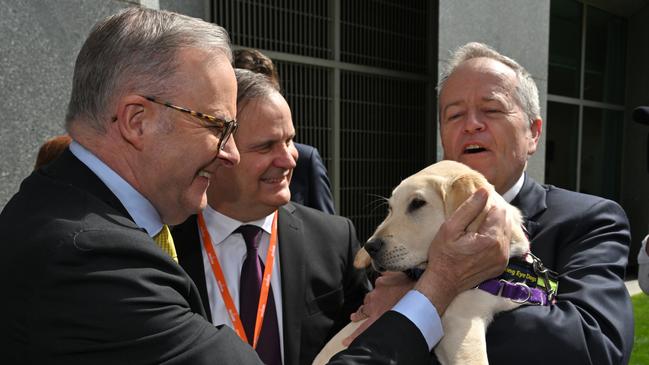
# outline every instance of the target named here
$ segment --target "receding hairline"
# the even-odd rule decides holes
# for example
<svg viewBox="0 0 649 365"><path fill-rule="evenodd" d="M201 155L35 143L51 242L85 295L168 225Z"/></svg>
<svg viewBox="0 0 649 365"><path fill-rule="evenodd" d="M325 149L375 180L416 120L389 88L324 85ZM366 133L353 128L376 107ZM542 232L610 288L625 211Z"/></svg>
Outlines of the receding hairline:
<svg viewBox="0 0 649 365"><path fill-rule="evenodd" d="M445 81L440 91L439 97L440 103L448 82L448 81L460 72L468 69L474 72L482 72L494 75L505 82L510 84L510 89L506 92L515 92L520 81L515 70L514 70L506 64L496 59L482 56L480 57L470 58L459 63ZM492 100L498 100L498 98L481 97L481 100L487 101ZM441 113L449 106L457 104L457 102L451 102L445 106Z"/></svg>
<svg viewBox="0 0 649 365"><path fill-rule="evenodd" d="M517 82L515 88L513 98L526 115L530 122L530 126L533 121L541 118L540 107L540 102L538 92L538 87L531 74L520 64L516 60L504 55L487 45L479 42L469 42L459 47L453 51L446 65L441 72L437 88L438 97L440 97L447 80L457 69L461 65L465 62L473 59L486 58L495 60L514 71Z"/></svg>
<svg viewBox="0 0 649 365"><path fill-rule="evenodd" d="M198 62L205 62L207 68L213 68L219 65L227 65L231 67L231 60L228 53L218 48L210 49L189 46L179 48L176 50L173 57L178 66L173 74L169 76L169 80L173 80L174 90L188 88L192 88L196 78L190 77L195 75L187 75L194 69L188 69L184 68L181 59L186 52L197 52L196 54L203 56ZM166 95L157 95L160 96L168 96ZM167 90L163 93L166 94Z"/></svg>
<svg viewBox="0 0 649 365"><path fill-rule="evenodd" d="M122 95L133 93L164 96L170 94L175 87L168 81L174 77L178 66L178 54L181 49L189 48L203 50L214 55L225 55L231 63L232 58L229 35L222 27L199 19L171 12L137 7L130 7L99 21L92 29L81 48L76 60L73 78L73 87L66 117L66 127L79 121L87 121L87 125L92 127L102 134L105 130L106 120L110 120L112 105Z"/></svg>

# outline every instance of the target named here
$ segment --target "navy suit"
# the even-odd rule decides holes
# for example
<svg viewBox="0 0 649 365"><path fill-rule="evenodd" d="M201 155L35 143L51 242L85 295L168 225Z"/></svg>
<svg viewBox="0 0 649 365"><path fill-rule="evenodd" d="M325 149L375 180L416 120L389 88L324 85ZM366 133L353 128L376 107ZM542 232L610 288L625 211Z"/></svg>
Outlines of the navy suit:
<svg viewBox="0 0 649 365"><path fill-rule="evenodd" d="M260 360L250 346L243 343L232 330L225 326L215 327L204 319L205 314L198 290L188 274L155 244L147 234L135 224L121 203L97 176L67 150L60 158L24 180L19 191L8 203L0 215L0 247L4 261L0 268L0 285L3 289L0 311L4 316L0 329L0 359L7 364L172 364L195 365L212 364L261 365ZM427 345L414 324L399 314L391 311L357 339L350 348L338 357L331 364L359 364L420 363L427 355ZM398 338L396 342L381 340L388 331L404 334L409 340ZM298 337L303 338L312 334L303 332Z"/></svg>
<svg viewBox="0 0 649 365"><path fill-rule="evenodd" d="M512 311L498 314L487 330L487 349L490 364L516 364L537 365L560 364L626 364L629 360L633 342L634 322L631 302L623 281L628 258L630 239L629 225L625 213L617 203L602 198L539 184L526 175L522 189L512 203L522 211L531 244L531 251L542 260L545 265L559 273L559 289L556 304L550 307L522 306Z"/></svg>
<svg viewBox="0 0 649 365"><path fill-rule="evenodd" d="M291 201L325 212L331 214L335 214L333 199L329 180L326 169L316 148L305 144L295 143L295 146L298 151L299 155L296 166L293 171L292 178L290 183Z"/></svg>

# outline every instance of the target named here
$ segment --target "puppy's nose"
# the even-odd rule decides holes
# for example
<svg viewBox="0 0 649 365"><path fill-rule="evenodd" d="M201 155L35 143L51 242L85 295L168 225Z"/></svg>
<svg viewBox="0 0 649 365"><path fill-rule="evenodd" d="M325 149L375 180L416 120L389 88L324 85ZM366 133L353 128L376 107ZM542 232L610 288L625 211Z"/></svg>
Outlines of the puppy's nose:
<svg viewBox="0 0 649 365"><path fill-rule="evenodd" d="M382 247L384 243L380 238L373 238L375 239L368 240L363 247L367 251L370 256L374 258L377 253L379 252Z"/></svg>

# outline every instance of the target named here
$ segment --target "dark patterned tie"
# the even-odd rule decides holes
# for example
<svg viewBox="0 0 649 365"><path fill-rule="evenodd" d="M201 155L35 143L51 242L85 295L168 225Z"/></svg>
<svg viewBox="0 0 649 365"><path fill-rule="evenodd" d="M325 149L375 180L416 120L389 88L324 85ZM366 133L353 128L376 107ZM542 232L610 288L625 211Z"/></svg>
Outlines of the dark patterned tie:
<svg viewBox="0 0 649 365"><path fill-rule="evenodd" d="M239 307L240 318L249 341L252 346L263 272L264 266L258 254L258 248L262 232L261 228L251 225L242 225L235 232L241 233L246 244L247 254L241 270ZM278 327L276 310L271 286L268 293L268 299L263 323L256 350L262 361L268 365L281 365L281 359Z"/></svg>

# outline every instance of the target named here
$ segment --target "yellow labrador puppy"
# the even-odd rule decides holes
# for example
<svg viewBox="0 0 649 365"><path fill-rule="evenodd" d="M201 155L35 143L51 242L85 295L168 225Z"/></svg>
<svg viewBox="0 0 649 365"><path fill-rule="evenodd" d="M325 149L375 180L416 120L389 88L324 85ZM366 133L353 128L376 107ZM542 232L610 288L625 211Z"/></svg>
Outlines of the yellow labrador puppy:
<svg viewBox="0 0 649 365"><path fill-rule="evenodd" d="M401 271L414 268L425 269L429 246L443 222L474 192L480 187L486 187L490 193L485 210L467 227L467 231L476 232L487 212L494 204L506 206L509 214L507 222L511 225L512 237L510 252L511 257L523 257L529 252L529 243L523 230L521 214L516 208L506 203L481 174L460 163L449 161L441 161L426 168L402 181L393 191L389 201L389 214L357 255L354 264L360 268L372 264L378 271ZM534 299L530 288L519 283L514 285L519 292L510 299L499 296L504 289L500 287L486 291L476 288L460 294L448 307L442 318L442 322L445 335L435 349L435 353L442 364L488 364L486 349L485 332L495 313L514 309L527 299ZM336 353L343 349L342 340L350 335L363 321L351 323L340 331L323 349L313 364L324 364ZM494 280L496 286L503 285L502 280Z"/></svg>

